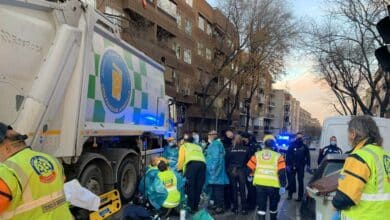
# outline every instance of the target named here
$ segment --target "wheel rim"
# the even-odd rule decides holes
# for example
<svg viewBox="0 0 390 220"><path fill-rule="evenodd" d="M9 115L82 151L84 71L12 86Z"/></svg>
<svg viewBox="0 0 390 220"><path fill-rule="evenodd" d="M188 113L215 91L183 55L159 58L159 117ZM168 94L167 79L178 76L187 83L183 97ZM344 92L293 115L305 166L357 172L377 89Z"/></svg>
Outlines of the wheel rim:
<svg viewBox="0 0 390 220"><path fill-rule="evenodd" d="M97 195L100 195L101 193L101 187L98 180L92 177L92 178L88 180L86 184L86 188L90 190L92 192Z"/></svg>
<svg viewBox="0 0 390 220"><path fill-rule="evenodd" d="M131 169L127 169L125 172L123 172L121 179L121 188L122 194L129 196L133 192L134 188L134 184L130 184L133 182L131 180L135 177L134 173Z"/></svg>

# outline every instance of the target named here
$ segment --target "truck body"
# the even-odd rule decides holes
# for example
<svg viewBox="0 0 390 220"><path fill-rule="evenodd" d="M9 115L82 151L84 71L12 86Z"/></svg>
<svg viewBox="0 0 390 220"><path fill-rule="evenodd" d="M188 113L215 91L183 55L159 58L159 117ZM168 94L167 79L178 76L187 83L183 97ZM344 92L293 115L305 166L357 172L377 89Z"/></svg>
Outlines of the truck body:
<svg viewBox="0 0 390 220"><path fill-rule="evenodd" d="M26 1L12 0L0 0L0 96L0 121L10 124L17 131L29 135L28 143L33 149L53 155L61 160L65 168L68 179L78 178L82 184L99 195L115 187L119 190L123 199L129 199L134 192L142 162L146 163L147 158L162 151L162 140L165 135L173 135L174 130L169 107L173 105L165 94L164 67L134 47L121 40L118 27L102 14L83 1L71 0L63 3L34 0Z"/></svg>

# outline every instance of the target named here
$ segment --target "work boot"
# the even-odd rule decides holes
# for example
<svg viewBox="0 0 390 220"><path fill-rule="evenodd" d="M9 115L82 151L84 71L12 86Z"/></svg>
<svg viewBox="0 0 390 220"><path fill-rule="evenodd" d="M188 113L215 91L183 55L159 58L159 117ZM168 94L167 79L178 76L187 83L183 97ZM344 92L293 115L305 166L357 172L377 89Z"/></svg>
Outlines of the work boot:
<svg viewBox="0 0 390 220"><path fill-rule="evenodd" d="M270 220L277 220L277 213L270 213Z"/></svg>

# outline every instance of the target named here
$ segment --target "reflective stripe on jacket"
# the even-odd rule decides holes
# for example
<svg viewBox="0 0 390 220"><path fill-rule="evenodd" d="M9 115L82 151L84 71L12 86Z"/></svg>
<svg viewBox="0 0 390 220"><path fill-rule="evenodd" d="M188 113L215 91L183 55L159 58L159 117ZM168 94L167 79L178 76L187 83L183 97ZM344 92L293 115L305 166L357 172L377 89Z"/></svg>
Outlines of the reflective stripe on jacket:
<svg viewBox="0 0 390 220"><path fill-rule="evenodd" d="M251 169L251 166L255 165L254 174L253 184L260 186L266 186L280 188L280 183L278 173L278 171L285 168L284 158L278 153L269 149L265 149L260 151L256 152L255 156L256 163L248 162L248 165Z"/></svg>
<svg viewBox="0 0 390 220"><path fill-rule="evenodd" d="M24 220L27 219L40 219L44 220L61 219L68 220L73 218L69 210L69 206L65 199L63 188L64 174L61 166L57 160L49 155L34 151L28 148L20 151L5 161L1 170L1 178L5 181L12 191L12 199L10 207L6 211L0 215L0 219Z"/></svg>

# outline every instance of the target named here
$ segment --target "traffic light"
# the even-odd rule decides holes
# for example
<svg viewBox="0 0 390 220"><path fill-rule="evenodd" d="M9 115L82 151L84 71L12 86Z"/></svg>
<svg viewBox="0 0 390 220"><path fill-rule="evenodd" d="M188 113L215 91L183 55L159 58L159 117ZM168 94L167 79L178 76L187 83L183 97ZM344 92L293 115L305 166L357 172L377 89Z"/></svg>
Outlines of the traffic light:
<svg viewBox="0 0 390 220"><path fill-rule="evenodd" d="M386 45L379 48L375 50L375 55L380 65L384 71L389 72L390 72L390 20L389 15L378 22L376 26L379 33L383 40L383 41ZM390 6L388 6L388 11L390 11Z"/></svg>

